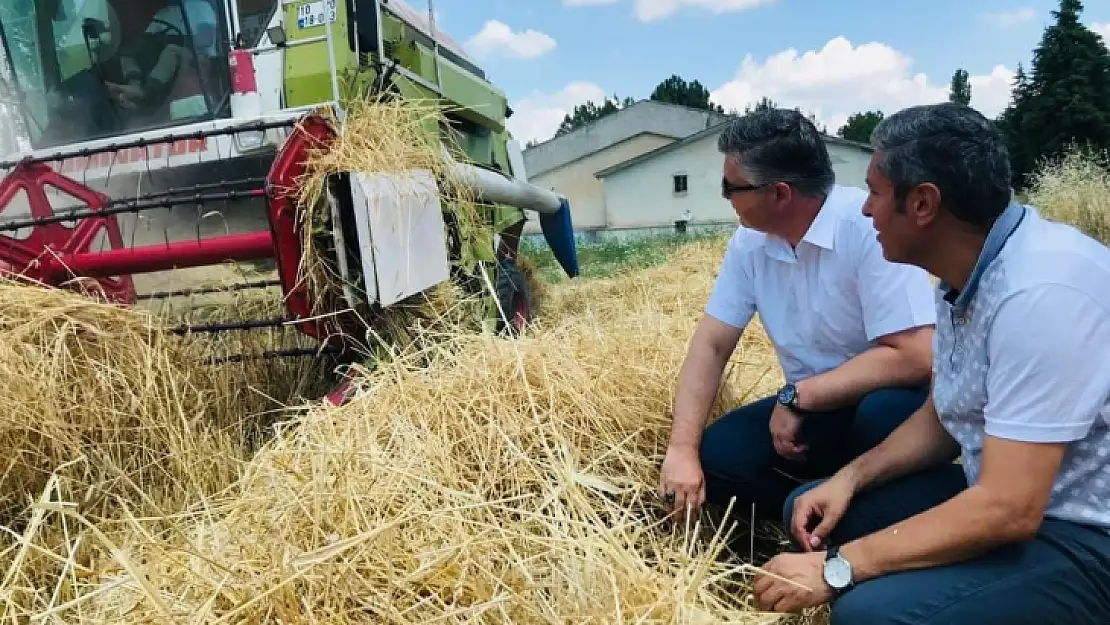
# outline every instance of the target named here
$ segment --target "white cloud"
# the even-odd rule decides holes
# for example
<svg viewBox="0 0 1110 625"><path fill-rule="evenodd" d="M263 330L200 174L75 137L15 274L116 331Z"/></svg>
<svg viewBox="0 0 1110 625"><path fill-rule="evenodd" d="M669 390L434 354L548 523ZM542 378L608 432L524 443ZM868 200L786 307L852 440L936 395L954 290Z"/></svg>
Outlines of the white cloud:
<svg viewBox="0 0 1110 625"><path fill-rule="evenodd" d="M1011 27L1021 25L1034 20L1037 14L1036 10L1031 7L1022 7L1009 10L983 13L982 17L988 21L998 26L1005 27Z"/></svg>
<svg viewBox="0 0 1110 625"><path fill-rule="evenodd" d="M697 8L716 14L749 10L764 5L772 4L778 0L634 0L634 12L639 21L650 22L668 17L685 7ZM568 7L595 6L613 4L621 0L562 0L563 5Z"/></svg>
<svg viewBox="0 0 1110 625"><path fill-rule="evenodd" d="M466 48L477 56L482 57L498 54L521 59L531 59L544 55L556 47L556 41L545 33L531 29L515 32L507 25L497 20L491 20L486 22L481 30L466 42Z"/></svg>
<svg viewBox="0 0 1110 625"><path fill-rule="evenodd" d="M949 76L942 82L931 82L925 74L912 72L913 61L910 57L886 44L873 42L855 46L844 37L835 37L819 50L809 50L801 54L792 48L776 53L761 62L747 55L732 80L712 92L711 99L728 109L741 110L767 96L781 106L811 111L834 133L852 113L878 109L887 114L917 104L946 101L949 90ZM988 75L973 75L969 77L972 88L972 106L992 118L1005 107L1009 99L1013 71L999 64Z"/></svg>
<svg viewBox="0 0 1110 625"><path fill-rule="evenodd" d="M1110 46L1110 21L1105 23L1095 23L1090 26L1091 29L1102 36L1105 45Z"/></svg>
<svg viewBox="0 0 1110 625"><path fill-rule="evenodd" d="M531 140L544 141L552 137L567 114L571 113L575 106L590 101L601 103L607 95L601 87L592 83L579 81L571 83L556 93L544 93L536 92L510 105L514 111L508 122L509 131L523 144Z"/></svg>
<svg viewBox="0 0 1110 625"><path fill-rule="evenodd" d="M668 17L684 7L698 8L716 14L749 10L764 5L772 4L778 0L636 0L635 7L636 16L642 21L647 22ZM583 0L573 0L581 3ZM592 0L584 0L588 2Z"/></svg>

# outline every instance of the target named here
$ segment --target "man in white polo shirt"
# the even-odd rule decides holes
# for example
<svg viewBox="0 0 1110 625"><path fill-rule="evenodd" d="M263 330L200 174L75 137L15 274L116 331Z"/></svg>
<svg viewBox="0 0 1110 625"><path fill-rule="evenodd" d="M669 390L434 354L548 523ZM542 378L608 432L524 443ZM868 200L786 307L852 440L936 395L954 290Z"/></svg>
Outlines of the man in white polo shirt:
<svg viewBox="0 0 1110 625"><path fill-rule="evenodd" d="M1067 225L1050 222L1011 199L1009 159L993 123L969 107L948 103L907 109L887 118L872 135L876 150L867 177L872 192L864 211L872 218L887 259L923 267L940 278L933 389L929 401L886 440L829 479L799 488L785 508L786 524L805 553L779 555L764 568L797 584L766 575L753 585L759 605L768 610L789 611L833 601L832 625L916 624L1107 625L1110 616L1110 250Z"/></svg>
<svg viewBox="0 0 1110 625"><path fill-rule="evenodd" d="M829 152L819 132L805 116L791 109L751 113L735 120L720 136L719 147L724 156L722 190L742 223L730 241L703 318L697 326L677 382L672 432L661 473L660 491L676 512L696 512L706 501L726 507L733 497L744 511L755 503L757 516L778 520L787 495L804 479L829 476L859 454L879 443L926 400L930 371L930 348L935 317L931 284L924 270L885 261L871 224L860 212L868 193L836 185ZM778 394L735 409L706 428L710 406L736 343L757 312L774 346L787 383Z"/></svg>

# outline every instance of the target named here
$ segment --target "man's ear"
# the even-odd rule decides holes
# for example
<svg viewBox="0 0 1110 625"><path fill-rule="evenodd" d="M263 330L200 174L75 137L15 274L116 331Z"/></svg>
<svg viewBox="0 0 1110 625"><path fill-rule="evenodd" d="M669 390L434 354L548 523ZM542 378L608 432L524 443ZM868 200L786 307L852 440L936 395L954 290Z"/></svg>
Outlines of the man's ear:
<svg viewBox="0 0 1110 625"><path fill-rule="evenodd" d="M910 189L906 195L905 206L905 211L918 228L930 225L939 217L942 196L939 189L934 183L922 183Z"/></svg>
<svg viewBox="0 0 1110 625"><path fill-rule="evenodd" d="M792 198L794 190L788 184L780 182L778 183L774 183L772 187L774 191L776 203L783 204L787 204Z"/></svg>

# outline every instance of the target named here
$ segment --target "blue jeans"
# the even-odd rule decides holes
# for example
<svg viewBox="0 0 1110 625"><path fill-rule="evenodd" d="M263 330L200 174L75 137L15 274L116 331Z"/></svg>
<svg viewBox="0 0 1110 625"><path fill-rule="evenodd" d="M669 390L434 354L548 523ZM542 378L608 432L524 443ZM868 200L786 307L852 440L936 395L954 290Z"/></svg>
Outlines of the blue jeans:
<svg viewBox="0 0 1110 625"><path fill-rule="evenodd" d="M970 561L928 569L898 573L863 582L834 602L830 625L1084 625L1107 625L1110 621L1110 532L1073 523L1050 519L1044 521L1036 538L1031 542L1002 547ZM961 466L945 465L898 479L857 496L829 539L834 544L843 544L887 527L942 503L968 487ZM814 481L793 491L782 513L788 532L795 498L821 482Z"/></svg>
<svg viewBox="0 0 1110 625"><path fill-rule="evenodd" d="M774 448L770 432L770 418L776 398L767 398L735 409L708 426L702 438L700 458L706 482L706 498L712 505L727 506L731 497L737 497L735 510L742 517L755 504L757 517L777 522L787 496L805 480L828 477L859 455L881 442L923 404L928 394L928 387L878 389L868 394L856 405L837 410L807 416L800 431L800 442L809 446L805 462L795 462L778 455Z"/></svg>

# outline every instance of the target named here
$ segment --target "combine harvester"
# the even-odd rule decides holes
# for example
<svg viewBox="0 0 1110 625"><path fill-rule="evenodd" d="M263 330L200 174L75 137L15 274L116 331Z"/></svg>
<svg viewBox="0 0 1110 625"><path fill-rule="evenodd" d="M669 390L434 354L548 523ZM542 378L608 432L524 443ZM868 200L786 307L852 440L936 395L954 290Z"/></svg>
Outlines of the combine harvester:
<svg viewBox="0 0 1110 625"><path fill-rule="evenodd" d="M520 148L506 130L507 99L453 41L436 30L430 0L427 17L396 0L6 0L0 5L0 33L10 74L0 83L0 99L18 111L29 145L0 164L7 174L0 184L0 270L58 287L90 287L123 305L174 293L137 293L136 285L154 273L236 262L269 262L276 268L277 280L238 285L242 288L281 286L287 318L189 328L197 332L240 331L292 323L327 350L351 354L367 335L362 319L367 308L382 310L452 278L491 298L500 331L519 327L530 315L528 292L515 261L526 210L538 213L544 235L568 276L579 272L567 199L526 182ZM343 295L315 293L301 275L306 242L294 203L309 152L329 145L339 134L346 115L341 85L360 85L355 95L438 102L447 122L430 131L466 156L450 162L454 181L462 181L496 236L478 244L485 251L472 268L461 260L462 237L468 237L433 179L425 192L399 193L397 176L353 171L328 182L326 224L313 224L316 247L334 252L326 261L341 279ZM315 350L283 350L265 356L300 356ZM409 182L429 181L426 171L403 176Z"/></svg>

